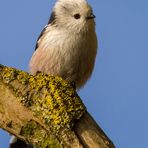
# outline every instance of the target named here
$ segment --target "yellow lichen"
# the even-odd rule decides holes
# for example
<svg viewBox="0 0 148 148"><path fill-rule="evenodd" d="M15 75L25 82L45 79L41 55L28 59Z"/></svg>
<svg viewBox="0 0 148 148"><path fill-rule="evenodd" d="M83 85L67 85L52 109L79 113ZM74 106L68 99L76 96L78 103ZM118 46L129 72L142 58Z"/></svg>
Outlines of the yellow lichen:
<svg viewBox="0 0 148 148"><path fill-rule="evenodd" d="M44 130L42 128L39 124L34 121L30 120L32 121L28 121L22 128L20 132L20 133L21 136L25 136L26 138L26 140L31 141L29 140L34 139L33 141L35 142L32 144L35 144L36 148L48 148L46 147L53 148L62 148L61 144L57 140L54 136L50 135Z"/></svg>
<svg viewBox="0 0 148 148"><path fill-rule="evenodd" d="M28 107L34 112L36 116L38 116L42 119L44 123L49 124L53 126L53 129L58 129L62 127L68 127L68 128L73 126L73 121L80 118L84 113L85 111L85 107L77 94L75 90L71 85L71 84L64 80L60 77L47 75L40 72L38 73L34 76L30 75L25 72L11 68L3 67L2 74L0 74L2 78L5 83L9 83L16 79L17 79L19 83L23 86L26 85L25 90L21 91L13 86L17 96L24 105Z"/></svg>

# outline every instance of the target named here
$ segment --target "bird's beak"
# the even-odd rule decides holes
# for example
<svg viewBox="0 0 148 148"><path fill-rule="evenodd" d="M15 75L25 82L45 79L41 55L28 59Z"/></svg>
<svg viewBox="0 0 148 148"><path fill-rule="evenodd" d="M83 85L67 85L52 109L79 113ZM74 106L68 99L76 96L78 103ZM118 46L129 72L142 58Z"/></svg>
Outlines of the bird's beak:
<svg viewBox="0 0 148 148"><path fill-rule="evenodd" d="M94 19L96 17L92 12L90 15L85 18L87 19Z"/></svg>

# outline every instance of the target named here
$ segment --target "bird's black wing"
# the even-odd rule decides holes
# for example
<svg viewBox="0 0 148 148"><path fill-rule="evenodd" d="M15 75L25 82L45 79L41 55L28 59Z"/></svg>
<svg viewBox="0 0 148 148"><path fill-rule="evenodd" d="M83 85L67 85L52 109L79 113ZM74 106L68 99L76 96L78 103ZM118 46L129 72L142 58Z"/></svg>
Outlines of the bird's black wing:
<svg viewBox="0 0 148 148"><path fill-rule="evenodd" d="M46 25L40 34L38 38L36 43L35 50L38 48L38 41L40 38L44 33L46 29L49 24L53 25L54 24L56 19L54 10L51 14L50 18L48 22L48 25Z"/></svg>
<svg viewBox="0 0 148 148"><path fill-rule="evenodd" d="M54 24L56 19L54 10L51 14L50 18L48 22L48 24Z"/></svg>

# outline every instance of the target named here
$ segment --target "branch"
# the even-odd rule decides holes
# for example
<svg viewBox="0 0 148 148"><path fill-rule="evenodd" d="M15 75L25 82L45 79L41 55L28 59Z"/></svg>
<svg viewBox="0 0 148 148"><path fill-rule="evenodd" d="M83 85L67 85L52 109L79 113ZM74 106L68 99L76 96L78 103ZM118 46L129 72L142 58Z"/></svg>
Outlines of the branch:
<svg viewBox="0 0 148 148"><path fill-rule="evenodd" d="M74 89L71 84L59 77L51 76L42 73L38 73L34 76L22 71L0 65L0 127L24 141L32 144L37 148L45 148L49 147L60 148L68 148L72 147L77 148L114 148L113 144L101 129L87 112L85 107Z"/></svg>

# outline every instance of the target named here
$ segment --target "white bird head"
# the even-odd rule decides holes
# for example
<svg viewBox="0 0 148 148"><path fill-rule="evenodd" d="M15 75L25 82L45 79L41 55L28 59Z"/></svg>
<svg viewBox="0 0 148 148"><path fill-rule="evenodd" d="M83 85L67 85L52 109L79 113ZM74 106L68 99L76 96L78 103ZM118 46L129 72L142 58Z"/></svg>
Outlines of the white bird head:
<svg viewBox="0 0 148 148"><path fill-rule="evenodd" d="M86 0L57 0L56 4L55 5L53 10L55 19L55 23L56 25L69 30L74 31L75 31L75 33L80 31L85 32L89 30L94 30L95 28L95 24L94 20L95 16L93 13L91 6L88 4Z"/></svg>

